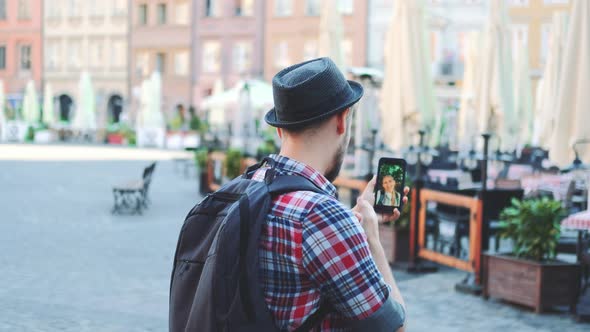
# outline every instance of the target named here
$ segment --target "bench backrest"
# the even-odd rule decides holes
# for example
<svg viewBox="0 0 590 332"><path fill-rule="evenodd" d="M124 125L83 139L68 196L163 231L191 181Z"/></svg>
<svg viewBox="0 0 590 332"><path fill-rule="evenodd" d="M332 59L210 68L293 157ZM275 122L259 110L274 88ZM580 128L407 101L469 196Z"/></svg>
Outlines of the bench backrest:
<svg viewBox="0 0 590 332"><path fill-rule="evenodd" d="M156 162L153 162L152 164L144 169L142 178L143 180L143 187L146 192L149 188L149 186L151 182L152 175L155 168Z"/></svg>

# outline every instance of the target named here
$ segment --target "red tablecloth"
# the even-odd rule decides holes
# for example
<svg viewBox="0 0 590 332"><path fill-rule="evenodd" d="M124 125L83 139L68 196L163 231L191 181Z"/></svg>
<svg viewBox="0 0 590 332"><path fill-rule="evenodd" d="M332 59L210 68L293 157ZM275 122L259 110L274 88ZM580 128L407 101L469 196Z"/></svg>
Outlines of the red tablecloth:
<svg viewBox="0 0 590 332"><path fill-rule="evenodd" d="M586 210L578 213L573 214L568 217L561 222L561 226L564 228L579 230L590 230L590 210Z"/></svg>

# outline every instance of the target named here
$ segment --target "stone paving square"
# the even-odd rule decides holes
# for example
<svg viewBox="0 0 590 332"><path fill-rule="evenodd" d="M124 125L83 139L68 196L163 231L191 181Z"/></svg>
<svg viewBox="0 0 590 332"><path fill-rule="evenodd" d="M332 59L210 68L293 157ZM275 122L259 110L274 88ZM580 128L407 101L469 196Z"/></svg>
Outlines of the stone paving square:
<svg viewBox="0 0 590 332"><path fill-rule="evenodd" d="M188 210L200 199L197 180L179 173L170 159L178 155L159 151L92 147L20 146L0 145L0 289L0 331L105 331L110 332L167 331L169 281L174 251L180 227ZM536 315L531 310L455 292L454 284L465 276L462 272L443 268L438 273L417 275L394 270L408 307L408 331L528 331L543 332L590 331L590 325L577 324L568 314L558 313ZM114 216L109 213L113 203L111 187L116 184L139 178L142 170L152 160L158 160L150 192L152 206L141 216Z"/></svg>

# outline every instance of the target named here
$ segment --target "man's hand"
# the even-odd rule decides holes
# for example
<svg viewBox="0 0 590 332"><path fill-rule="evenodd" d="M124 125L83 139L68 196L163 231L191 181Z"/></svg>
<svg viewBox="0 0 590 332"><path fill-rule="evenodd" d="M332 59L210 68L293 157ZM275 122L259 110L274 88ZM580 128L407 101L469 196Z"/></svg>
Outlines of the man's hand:
<svg viewBox="0 0 590 332"><path fill-rule="evenodd" d="M376 183L376 175L368 183L364 191L359 197L368 202L372 209L375 202L375 196L374 191ZM396 208L392 214L385 214L379 213L378 218L379 222L383 222L396 221L400 216L400 211ZM405 186L402 199L402 204L407 204L407 196L410 190L411 189ZM355 214L358 218L357 212L359 212L360 206L357 199L357 205L352 209Z"/></svg>

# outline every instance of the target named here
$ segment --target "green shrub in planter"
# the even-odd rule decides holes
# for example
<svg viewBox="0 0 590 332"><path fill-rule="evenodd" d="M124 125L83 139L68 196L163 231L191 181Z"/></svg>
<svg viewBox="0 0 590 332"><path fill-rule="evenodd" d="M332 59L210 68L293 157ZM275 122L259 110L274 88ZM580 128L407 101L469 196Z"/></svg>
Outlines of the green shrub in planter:
<svg viewBox="0 0 590 332"><path fill-rule="evenodd" d="M554 258L556 254L556 248L560 234L560 222L564 214L561 202L544 198L542 199L512 200L512 205L506 208L501 212L500 219L501 230L499 234L502 238L511 238L514 244L513 253L516 257L531 259L538 261L549 260Z"/></svg>
<svg viewBox="0 0 590 332"><path fill-rule="evenodd" d="M200 148L195 150L195 160L197 167L202 171L206 169L207 163L208 152L206 148Z"/></svg>
<svg viewBox="0 0 590 332"><path fill-rule="evenodd" d="M241 166L241 162L243 155L242 151L235 149L228 149L226 155L225 166L226 164L226 174L229 179L232 179L240 175Z"/></svg>

